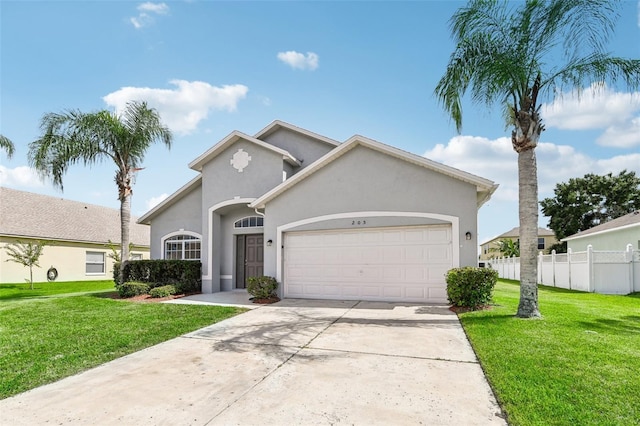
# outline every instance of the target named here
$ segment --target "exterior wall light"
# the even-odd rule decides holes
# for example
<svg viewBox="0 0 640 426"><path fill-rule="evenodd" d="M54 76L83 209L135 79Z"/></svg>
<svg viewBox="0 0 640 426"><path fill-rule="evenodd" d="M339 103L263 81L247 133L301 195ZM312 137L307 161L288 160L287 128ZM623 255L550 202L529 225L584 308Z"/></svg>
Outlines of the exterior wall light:
<svg viewBox="0 0 640 426"><path fill-rule="evenodd" d="M272 246L273 242L270 238L267 242L267 246L270 247Z"/></svg>
<svg viewBox="0 0 640 426"><path fill-rule="evenodd" d="M466 239L467 240L471 240L472 238L472 233L469 231L467 231L465 235Z"/></svg>

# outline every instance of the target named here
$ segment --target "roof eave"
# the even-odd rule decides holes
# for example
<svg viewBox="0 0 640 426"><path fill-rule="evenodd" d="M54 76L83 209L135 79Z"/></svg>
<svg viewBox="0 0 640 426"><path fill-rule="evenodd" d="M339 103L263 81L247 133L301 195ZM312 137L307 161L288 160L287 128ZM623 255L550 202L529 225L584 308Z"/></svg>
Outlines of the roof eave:
<svg viewBox="0 0 640 426"><path fill-rule="evenodd" d="M478 199L478 208L483 204L488 201L498 187L493 181L435 162L424 157L401 150L359 135L355 135L345 142L320 158L306 168L295 175L290 179L282 183L253 202L249 207L256 208L264 208L267 202L276 197L289 188L324 166L338 158L357 146L361 145L441 173L456 179L464 181L475 186L478 192L486 191L486 194Z"/></svg>

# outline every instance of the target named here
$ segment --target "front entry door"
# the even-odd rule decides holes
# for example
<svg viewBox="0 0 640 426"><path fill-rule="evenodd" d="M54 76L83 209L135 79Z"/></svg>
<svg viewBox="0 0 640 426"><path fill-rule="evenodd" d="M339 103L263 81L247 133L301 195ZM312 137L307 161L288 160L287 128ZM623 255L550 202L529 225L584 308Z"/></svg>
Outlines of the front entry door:
<svg viewBox="0 0 640 426"><path fill-rule="evenodd" d="M237 257L237 273L236 288L246 288L248 278L250 277L263 275L263 265L264 243L262 234L253 234L251 235L237 235L237 248L238 246Z"/></svg>

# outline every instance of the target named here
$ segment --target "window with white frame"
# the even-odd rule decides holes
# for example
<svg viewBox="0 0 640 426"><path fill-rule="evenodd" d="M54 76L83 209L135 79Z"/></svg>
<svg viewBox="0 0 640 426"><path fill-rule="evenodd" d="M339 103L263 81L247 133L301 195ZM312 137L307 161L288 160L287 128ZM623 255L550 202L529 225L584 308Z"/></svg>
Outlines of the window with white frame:
<svg viewBox="0 0 640 426"><path fill-rule="evenodd" d="M165 254L164 258L168 260L200 260L201 252L201 240L199 237L185 234L181 235L177 235L170 237L165 240Z"/></svg>
<svg viewBox="0 0 640 426"><path fill-rule="evenodd" d="M251 217L246 217L239 220L234 223L234 228L248 228L263 227L264 218L259 216L249 216Z"/></svg>
<svg viewBox="0 0 640 426"><path fill-rule="evenodd" d="M544 237L539 237L538 240L538 249L541 250L545 249L545 241Z"/></svg>
<svg viewBox="0 0 640 426"><path fill-rule="evenodd" d="M143 259L143 255L140 253L132 253L131 255L130 253L130 258L132 261L135 260L141 260Z"/></svg>
<svg viewBox="0 0 640 426"><path fill-rule="evenodd" d="M95 252L87 251L86 254L85 270L87 275L94 275L105 274L105 252Z"/></svg>

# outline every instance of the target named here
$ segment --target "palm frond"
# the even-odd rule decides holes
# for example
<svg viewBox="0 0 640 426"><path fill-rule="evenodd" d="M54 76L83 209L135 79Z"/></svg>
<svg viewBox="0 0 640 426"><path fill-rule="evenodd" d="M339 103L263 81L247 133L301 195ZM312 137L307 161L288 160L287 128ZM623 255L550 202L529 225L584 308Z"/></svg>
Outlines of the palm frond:
<svg viewBox="0 0 640 426"><path fill-rule="evenodd" d="M14 155L15 149L14 145L10 139L2 135L0 135L0 148L4 149L8 158L10 159Z"/></svg>

